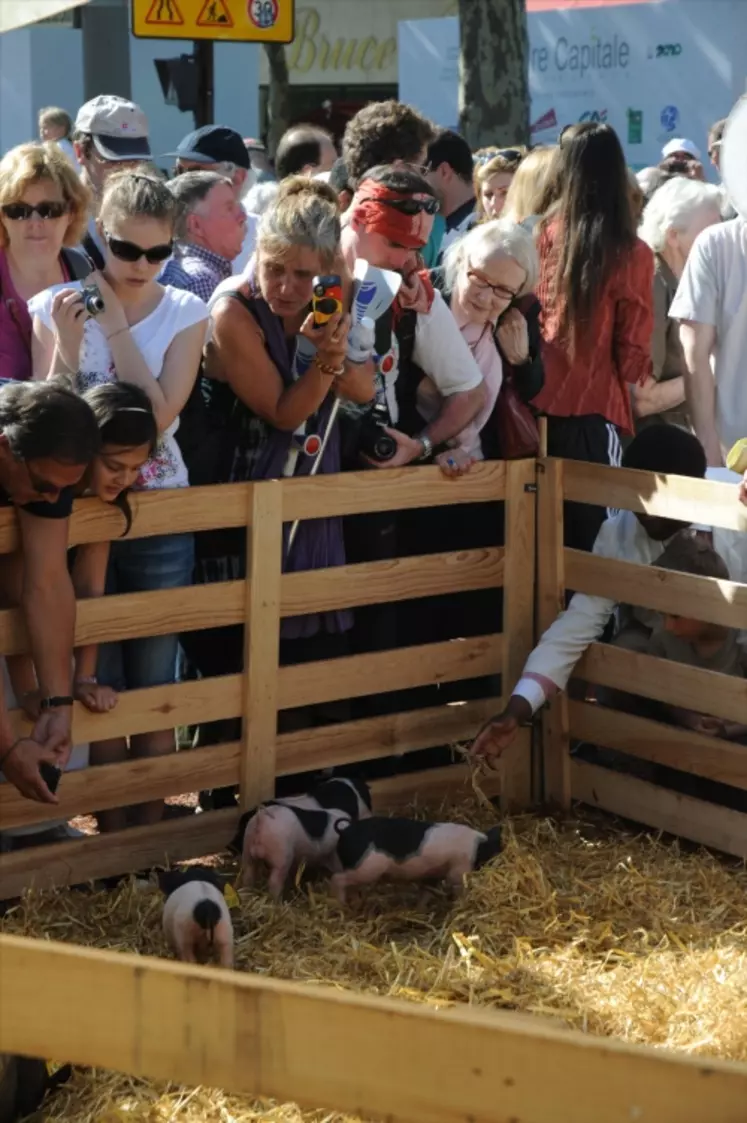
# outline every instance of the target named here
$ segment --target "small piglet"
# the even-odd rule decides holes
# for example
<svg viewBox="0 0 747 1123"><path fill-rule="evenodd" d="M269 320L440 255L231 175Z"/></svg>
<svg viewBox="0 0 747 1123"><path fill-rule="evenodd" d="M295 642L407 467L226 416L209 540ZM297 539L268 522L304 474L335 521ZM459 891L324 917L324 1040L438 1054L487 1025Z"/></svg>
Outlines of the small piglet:
<svg viewBox="0 0 747 1123"><path fill-rule="evenodd" d="M231 969L234 965L233 928L228 907L224 898L220 881L213 871L207 868L193 867L185 871L170 871L161 875L160 886L166 897L163 913L163 928L166 939L180 960L191 963L204 962L217 959L220 966Z"/></svg>
<svg viewBox="0 0 747 1123"><path fill-rule="evenodd" d="M337 823L348 823L370 815L371 801L368 789L364 782L345 779L333 779L318 785L307 794L270 801L243 816L239 825L239 839L243 834L242 863L239 885L245 888L255 883L257 862L263 862L269 867L268 890L275 900L279 899L290 874L303 862L307 865L337 869L336 850L338 840Z"/></svg>
<svg viewBox="0 0 747 1123"><path fill-rule="evenodd" d="M429 878L443 878L456 891L461 890L464 875L482 866L499 853L501 848L501 828L496 827L484 833L461 824L424 822L403 818L373 817L346 827L340 823L337 855L341 869L331 879L332 888L339 900L344 904L347 888L375 883L383 878L408 881Z"/></svg>

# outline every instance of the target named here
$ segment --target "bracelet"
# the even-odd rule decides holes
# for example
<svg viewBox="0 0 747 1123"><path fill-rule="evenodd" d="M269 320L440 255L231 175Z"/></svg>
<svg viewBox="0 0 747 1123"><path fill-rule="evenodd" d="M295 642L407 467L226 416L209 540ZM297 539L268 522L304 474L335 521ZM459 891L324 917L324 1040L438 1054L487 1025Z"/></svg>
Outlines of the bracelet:
<svg viewBox="0 0 747 1123"><path fill-rule="evenodd" d="M422 433L415 438L423 445L423 451L417 459L420 461L424 461L428 459L432 456L434 447L432 440L424 433Z"/></svg>
<svg viewBox="0 0 747 1123"><path fill-rule="evenodd" d="M330 377L342 377L345 373L345 368L344 364L336 368L321 361L318 356L315 359L315 364L321 373Z"/></svg>
<svg viewBox="0 0 747 1123"><path fill-rule="evenodd" d="M112 333L106 337L107 341L110 341L117 336L122 334L125 332L129 331L129 325L128 325Z"/></svg>
<svg viewBox="0 0 747 1123"><path fill-rule="evenodd" d="M81 677L75 679L75 686L90 685L98 685L98 681L96 675L87 676Z"/></svg>
<svg viewBox="0 0 747 1123"><path fill-rule="evenodd" d="M72 707L75 699L71 696L50 696L41 699L40 705L41 711L45 711L52 709L68 707Z"/></svg>

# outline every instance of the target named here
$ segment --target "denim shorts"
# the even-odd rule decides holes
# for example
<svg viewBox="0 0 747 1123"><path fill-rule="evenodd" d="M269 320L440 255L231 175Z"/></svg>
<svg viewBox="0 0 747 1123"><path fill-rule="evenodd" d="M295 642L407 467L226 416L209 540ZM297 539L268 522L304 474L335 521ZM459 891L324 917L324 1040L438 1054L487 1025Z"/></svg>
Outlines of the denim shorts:
<svg viewBox="0 0 747 1123"><path fill-rule="evenodd" d="M194 536L190 533L167 536L159 536L129 541L121 540L112 542L106 582L106 594L120 594L162 590L192 585L194 562ZM174 683L176 679L178 648L178 634L104 643L99 648L97 673L98 681L119 691L139 689Z"/></svg>

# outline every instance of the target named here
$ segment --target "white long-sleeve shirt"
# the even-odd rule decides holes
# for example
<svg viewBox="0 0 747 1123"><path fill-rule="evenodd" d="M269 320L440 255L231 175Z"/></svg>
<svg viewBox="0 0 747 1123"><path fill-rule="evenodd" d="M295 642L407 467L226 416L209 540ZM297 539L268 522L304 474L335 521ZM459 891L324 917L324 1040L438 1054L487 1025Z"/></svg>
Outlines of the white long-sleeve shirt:
<svg viewBox="0 0 747 1123"><path fill-rule="evenodd" d="M619 605L614 599L577 593L573 596L567 609L561 613L543 635L527 661L520 679L513 692L528 701L534 713L555 693L565 688L576 664L589 646L600 638L609 619ZM655 564L668 544L651 540L632 511L622 511L602 524L592 552L597 556L647 565ZM713 547L726 563L732 581L747 583L747 534L713 528ZM723 474L714 478L724 479Z"/></svg>

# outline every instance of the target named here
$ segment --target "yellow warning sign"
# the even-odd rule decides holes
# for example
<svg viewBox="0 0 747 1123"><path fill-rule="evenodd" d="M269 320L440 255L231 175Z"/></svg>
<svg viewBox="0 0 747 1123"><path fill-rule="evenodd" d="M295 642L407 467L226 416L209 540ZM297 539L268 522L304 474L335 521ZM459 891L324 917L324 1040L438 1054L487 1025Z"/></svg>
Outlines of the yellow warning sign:
<svg viewBox="0 0 747 1123"><path fill-rule="evenodd" d="M160 25L183 26L184 21L177 5L177 0L153 0L145 22L150 25Z"/></svg>
<svg viewBox="0 0 747 1123"><path fill-rule="evenodd" d="M225 0L205 0L202 10L197 20L197 26L203 28L212 27L233 28L233 20Z"/></svg>
<svg viewBox="0 0 747 1123"><path fill-rule="evenodd" d="M187 40L192 39L206 39L243 42L291 42L294 35L294 0L131 0L133 34L137 37Z"/></svg>

